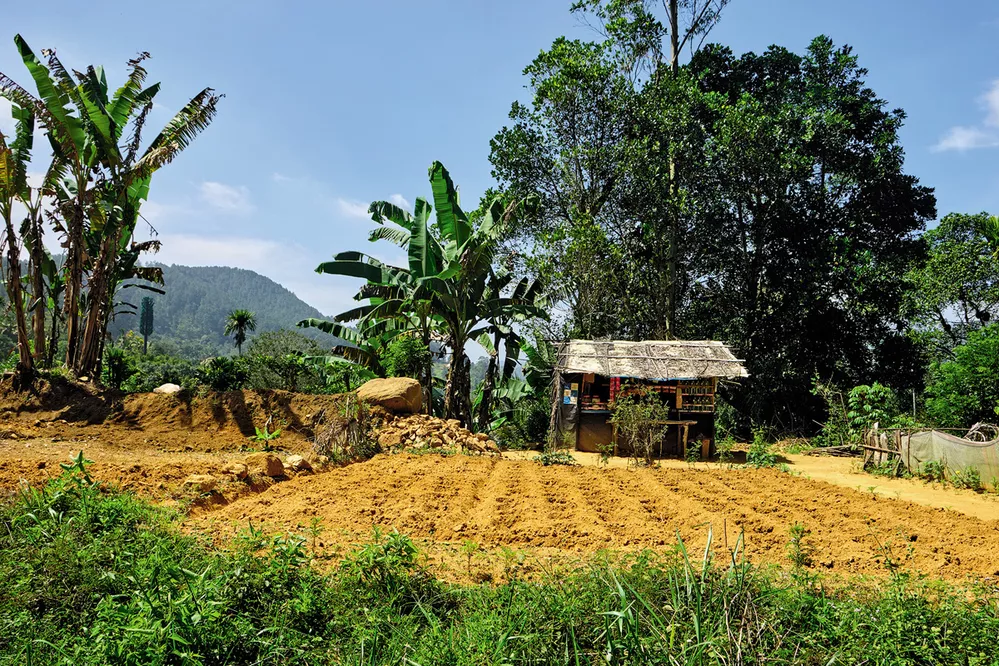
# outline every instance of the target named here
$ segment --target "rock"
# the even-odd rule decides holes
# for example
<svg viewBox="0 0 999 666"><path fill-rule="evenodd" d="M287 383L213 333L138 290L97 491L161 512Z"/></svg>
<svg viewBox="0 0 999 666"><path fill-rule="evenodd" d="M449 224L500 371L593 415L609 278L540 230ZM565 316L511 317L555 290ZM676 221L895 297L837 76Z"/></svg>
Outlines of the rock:
<svg viewBox="0 0 999 666"><path fill-rule="evenodd" d="M284 476L284 466L279 457L273 453L265 452L257 452L250 455L244 460L250 474L274 477Z"/></svg>
<svg viewBox="0 0 999 666"><path fill-rule="evenodd" d="M411 378L398 377L394 378L379 378L368 381L357 390L357 399L383 407L393 412L412 413L419 413L422 407L422 391L419 382Z"/></svg>
<svg viewBox="0 0 999 666"><path fill-rule="evenodd" d="M295 471L312 471L312 465L303 457L299 455L291 455L286 458L285 465Z"/></svg>
<svg viewBox="0 0 999 666"><path fill-rule="evenodd" d="M383 432L379 434L378 441L380 446L385 449L395 448L402 444L403 437L403 433L395 431L396 432Z"/></svg>
<svg viewBox="0 0 999 666"><path fill-rule="evenodd" d="M185 489L192 490L203 493L212 491L217 486L217 480L213 477L209 475L199 474L189 475L182 484Z"/></svg>
<svg viewBox="0 0 999 666"><path fill-rule="evenodd" d="M166 383L154 389L153 388L153 393L161 394L174 395L182 391L182 389L179 385L171 383Z"/></svg>
<svg viewBox="0 0 999 666"><path fill-rule="evenodd" d="M230 463L223 471L234 476L238 479L243 479L247 477L248 473L247 465L240 463Z"/></svg>

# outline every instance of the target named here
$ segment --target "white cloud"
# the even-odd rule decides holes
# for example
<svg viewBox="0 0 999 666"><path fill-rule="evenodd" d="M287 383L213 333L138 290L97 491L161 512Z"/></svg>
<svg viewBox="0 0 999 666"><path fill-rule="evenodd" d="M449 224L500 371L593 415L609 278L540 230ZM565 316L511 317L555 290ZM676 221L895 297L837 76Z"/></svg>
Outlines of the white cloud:
<svg viewBox="0 0 999 666"><path fill-rule="evenodd" d="M286 175L282 174L278 172L274 172L272 175L272 180L275 182L289 182L293 180L292 178Z"/></svg>
<svg viewBox="0 0 999 666"><path fill-rule="evenodd" d="M341 198L337 198L336 203L341 214L349 218L362 219L369 219L368 209L369 205L358 201L345 199Z"/></svg>
<svg viewBox="0 0 999 666"><path fill-rule="evenodd" d="M252 212L254 208L250 200L249 190L244 186L235 187L212 181L206 181L201 184L200 189L201 198L210 206L218 210L229 213L242 214Z"/></svg>
<svg viewBox="0 0 999 666"><path fill-rule="evenodd" d="M412 210L412 206L410 202L404 197L400 194L393 194L389 196L389 201L399 207L408 210Z"/></svg>
<svg viewBox="0 0 999 666"><path fill-rule="evenodd" d="M974 149L999 147L999 79L993 81L988 91L978 100L985 110L985 116L980 126L957 126L950 128L947 132L933 148L935 152L954 150L963 151Z"/></svg>

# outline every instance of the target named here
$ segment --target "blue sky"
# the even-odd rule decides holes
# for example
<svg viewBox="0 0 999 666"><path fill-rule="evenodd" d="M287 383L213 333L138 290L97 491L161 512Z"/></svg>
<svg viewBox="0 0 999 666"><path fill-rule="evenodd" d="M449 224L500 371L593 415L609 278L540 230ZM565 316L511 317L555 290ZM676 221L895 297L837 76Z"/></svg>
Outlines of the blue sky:
<svg viewBox="0 0 999 666"><path fill-rule="evenodd" d="M122 79L125 61L141 50L151 51L150 80L164 84L152 122L161 126L192 94L209 85L226 94L215 122L178 160L157 174L145 213L165 245L157 260L196 265L231 265L253 269L278 281L327 314L348 307L357 282L314 274L315 265L339 250L363 248L391 261L400 258L392 246L367 246L366 235L372 226L364 212L370 200L392 198L405 203L428 193L427 166L437 158L449 168L470 208L491 183L487 142L505 122L513 99L528 100L522 68L559 35L586 38L593 34L568 12L568 0L321 2L148 2L14 3L4 7L0 70L32 88L11 39L19 31L34 49L55 48L66 66L106 65L112 86ZM854 46L877 94L909 113L902 135L908 170L937 191L940 213L999 209L999 4L980 0L953 3L925 0L733 0L711 38L740 53L778 43L800 53L818 33Z"/></svg>

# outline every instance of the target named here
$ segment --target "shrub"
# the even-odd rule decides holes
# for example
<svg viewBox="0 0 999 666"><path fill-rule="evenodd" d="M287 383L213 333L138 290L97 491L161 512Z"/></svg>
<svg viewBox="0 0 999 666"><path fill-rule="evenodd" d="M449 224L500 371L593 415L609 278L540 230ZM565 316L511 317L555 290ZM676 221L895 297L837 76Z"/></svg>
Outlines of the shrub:
<svg viewBox="0 0 999 666"><path fill-rule="evenodd" d="M962 469L957 469L952 471L949 481L956 488L972 490L976 492L981 492L983 488L979 471L975 468L970 466Z"/></svg>
<svg viewBox="0 0 999 666"><path fill-rule="evenodd" d="M633 455L650 463L657 448L666 436L669 427L661 422L669 420L669 408L660 398L658 394L649 392L626 396L616 401L611 421L616 425L619 439L632 447Z"/></svg>
<svg viewBox="0 0 999 666"><path fill-rule="evenodd" d="M577 466L576 460L569 452L551 450L542 452L542 453L533 459L544 466L552 466L556 465L569 466Z"/></svg>
<svg viewBox="0 0 999 666"><path fill-rule="evenodd" d="M940 482L944 481L945 477L945 467L943 463L933 460L929 460L920 464L918 470L918 476L926 480Z"/></svg>
<svg viewBox="0 0 999 666"><path fill-rule="evenodd" d="M115 390L121 390L123 385L136 371L131 356L125 349L111 346L105 349L103 368L103 382L109 387Z"/></svg>
<svg viewBox="0 0 999 666"><path fill-rule="evenodd" d="M247 380L248 374L243 361L232 357L222 356L207 360L204 365L201 378L203 383L213 390L219 392L231 391L241 389Z"/></svg>
<svg viewBox="0 0 999 666"><path fill-rule="evenodd" d="M166 383L176 384L191 391L197 386L200 376L198 365L186 359L162 355L135 357L134 364L136 371L122 386L122 390L130 393L149 392Z"/></svg>

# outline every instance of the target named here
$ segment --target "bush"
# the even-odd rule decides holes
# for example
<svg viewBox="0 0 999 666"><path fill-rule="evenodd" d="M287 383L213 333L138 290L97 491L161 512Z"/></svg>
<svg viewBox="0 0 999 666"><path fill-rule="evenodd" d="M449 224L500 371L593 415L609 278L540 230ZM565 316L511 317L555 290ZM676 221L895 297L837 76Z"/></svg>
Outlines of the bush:
<svg viewBox="0 0 999 666"><path fill-rule="evenodd" d="M918 470L918 476L928 481L941 482L945 480L945 466L941 462L933 460L929 460L920 464Z"/></svg>
<svg viewBox="0 0 999 666"><path fill-rule="evenodd" d="M390 341L382 355L381 362L388 376L395 377L409 377L420 380L431 360L431 351L416 335L401 335Z"/></svg>
<svg viewBox="0 0 999 666"><path fill-rule="evenodd" d="M176 384L185 389L192 390L196 387L199 381L199 368L197 364L182 358L160 355L154 356L137 356L133 360L136 371L123 385L122 390L131 393L150 392L154 389L166 383Z"/></svg>
<svg viewBox="0 0 999 666"><path fill-rule="evenodd" d="M754 438L747 453L746 462L749 466L760 468L768 468L777 467L780 461L779 457L772 449L772 445L768 442L762 429L758 429L754 431Z"/></svg>
<svg viewBox="0 0 999 666"><path fill-rule="evenodd" d="M209 360L204 363L201 378L202 383L217 392L233 391L241 389L247 380L248 376L244 361L240 359L226 356L221 356Z"/></svg>
<svg viewBox="0 0 999 666"><path fill-rule="evenodd" d="M979 471L973 467L966 467L966 468L954 470L951 474L949 481L956 488L972 490L976 492L981 492L983 488Z"/></svg>
<svg viewBox="0 0 999 666"><path fill-rule="evenodd" d="M669 420L669 408L660 398L658 394L648 392L628 396L616 401L611 421L616 425L619 439L631 446L635 457L644 459L647 463L651 461L656 450L666 435L669 427L661 422Z"/></svg>
<svg viewBox="0 0 999 666"><path fill-rule="evenodd" d="M970 334L966 343L954 349L954 360L943 363L936 363L931 367L926 392L926 412L931 421L942 427L968 427L978 422L992 422L996 420L999 408L999 349L999 324L993 324Z"/></svg>

